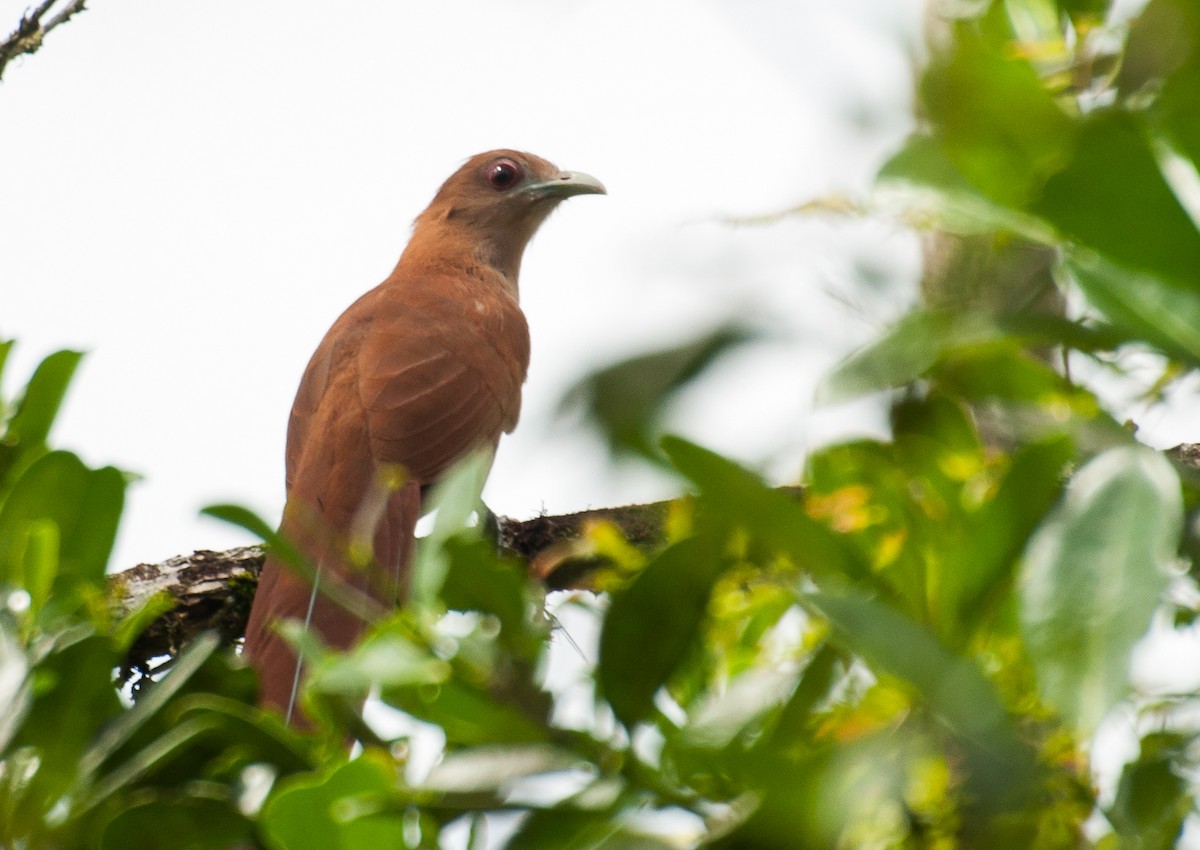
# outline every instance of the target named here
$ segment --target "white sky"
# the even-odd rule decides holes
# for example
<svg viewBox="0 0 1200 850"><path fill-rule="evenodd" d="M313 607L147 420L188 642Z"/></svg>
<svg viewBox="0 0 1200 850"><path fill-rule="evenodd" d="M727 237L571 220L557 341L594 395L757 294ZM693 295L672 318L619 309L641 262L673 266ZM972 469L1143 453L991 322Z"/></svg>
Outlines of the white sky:
<svg viewBox="0 0 1200 850"><path fill-rule="evenodd" d="M737 359L683 405L676 428L789 479L810 440L845 433L846 414L808 415L813 384L824 370L897 310L897 296L850 308L829 292L854 296L864 271L916 268L911 239L887 226L811 220L756 227L729 227L721 217L775 212L826 193L858 191L908 128L910 74L905 45L915 40L917 1L857 0L842 3L727 0L564 2L457 0L438 3L94 2L88 11L52 34L41 52L8 67L0 95L0 334L20 341L4 385L11 393L40 357L62 346L88 350L55 436L57 444L138 473L112 568L246 541L241 533L195 514L204 504L235 500L275 520L282 505L282 456L287 411L306 359L340 310L388 274L407 240L409 223L464 157L496 146L526 149L603 179L611 195L571 199L543 229L527 253L521 288L535 347L521 426L502 446L486 496L495 511L519 517L665 496L678 486L623 467L612 469L584 431L552 416L559 396L588 368L683 336L733 313L767 318L781 338ZM14 25L26 1L0 0L0 28Z"/></svg>

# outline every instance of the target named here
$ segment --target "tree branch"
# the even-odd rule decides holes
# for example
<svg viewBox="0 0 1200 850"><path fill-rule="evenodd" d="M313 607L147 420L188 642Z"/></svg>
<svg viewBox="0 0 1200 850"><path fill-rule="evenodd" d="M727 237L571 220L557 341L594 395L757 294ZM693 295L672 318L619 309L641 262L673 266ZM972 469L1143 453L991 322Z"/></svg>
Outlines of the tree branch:
<svg viewBox="0 0 1200 850"><path fill-rule="evenodd" d="M216 630L229 644L242 637L265 554L261 546L250 546L221 551L200 550L189 556L178 556L158 564L142 564L109 577L110 598L117 616L129 615L156 599L163 599L170 608L150 622L130 649L123 679L150 672L153 660L174 655L188 640L203 631ZM659 540L669 501L591 510L560 516L541 516L526 520L497 517L497 545L502 554L527 563L530 574L551 588L588 587L595 570L602 562L585 546L584 530L592 524L609 521L617 526L632 545L649 548Z"/></svg>
<svg viewBox="0 0 1200 850"><path fill-rule="evenodd" d="M46 35L78 13L85 10L85 0L72 0L64 5L60 11L52 16L43 24L42 20L58 0L44 0L23 15L16 28L0 45L0 79L9 61L21 55L34 53L41 47Z"/></svg>

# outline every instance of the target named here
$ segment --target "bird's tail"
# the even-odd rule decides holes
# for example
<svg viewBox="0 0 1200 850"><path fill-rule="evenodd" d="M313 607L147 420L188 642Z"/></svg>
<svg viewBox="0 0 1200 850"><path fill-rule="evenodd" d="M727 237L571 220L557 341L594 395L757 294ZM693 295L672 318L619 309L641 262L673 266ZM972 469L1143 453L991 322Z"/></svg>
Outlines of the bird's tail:
<svg viewBox="0 0 1200 850"><path fill-rule="evenodd" d="M360 638L371 613L393 608L404 589L413 546L413 533L420 508L420 488L411 482L388 494L385 510L374 512L373 552L364 557L354 540L366 527L361 521L350 541L315 532L315 528L324 524L320 516L300 517L301 507L288 503L280 532L312 566L312 581L276 553L269 553L261 574L246 631L244 654L260 675L260 704L283 712L289 721L307 726L304 716L295 709L305 661L277 631L280 620L295 620L327 645L344 650Z"/></svg>

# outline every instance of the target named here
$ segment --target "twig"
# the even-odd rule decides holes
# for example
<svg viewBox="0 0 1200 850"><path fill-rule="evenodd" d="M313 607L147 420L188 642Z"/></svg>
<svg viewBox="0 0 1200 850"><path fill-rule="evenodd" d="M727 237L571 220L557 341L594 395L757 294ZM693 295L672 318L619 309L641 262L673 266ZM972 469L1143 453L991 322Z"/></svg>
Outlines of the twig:
<svg viewBox="0 0 1200 850"><path fill-rule="evenodd" d="M57 13L52 16L43 24L42 20L58 0L44 0L35 7L24 14L15 29L0 45L0 79L9 61L21 55L34 53L41 47L46 35L54 29L85 9L85 0L71 0Z"/></svg>

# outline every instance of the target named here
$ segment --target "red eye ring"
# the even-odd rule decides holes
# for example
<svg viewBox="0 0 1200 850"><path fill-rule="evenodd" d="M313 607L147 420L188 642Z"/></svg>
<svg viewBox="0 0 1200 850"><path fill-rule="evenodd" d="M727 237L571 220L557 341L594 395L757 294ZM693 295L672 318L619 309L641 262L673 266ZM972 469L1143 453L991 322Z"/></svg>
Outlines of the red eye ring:
<svg viewBox="0 0 1200 850"><path fill-rule="evenodd" d="M524 172L519 164L508 158L497 160L486 167L486 178L491 186L498 191L502 191L510 189L519 183L524 178Z"/></svg>

